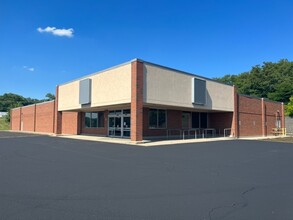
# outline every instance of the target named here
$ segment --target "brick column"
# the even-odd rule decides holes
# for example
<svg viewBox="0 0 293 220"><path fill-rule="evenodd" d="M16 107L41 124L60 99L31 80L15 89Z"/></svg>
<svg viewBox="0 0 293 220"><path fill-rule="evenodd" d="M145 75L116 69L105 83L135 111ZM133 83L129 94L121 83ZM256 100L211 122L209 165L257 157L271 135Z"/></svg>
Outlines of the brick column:
<svg viewBox="0 0 293 220"><path fill-rule="evenodd" d="M138 60L134 60L131 64L131 141L138 142L143 140L143 64L142 62Z"/></svg>
<svg viewBox="0 0 293 220"><path fill-rule="evenodd" d="M281 123L281 127L283 128L287 127L285 125L285 113L284 108L284 104L282 101L281 106L281 117L282 117L281 121L282 119Z"/></svg>
<svg viewBox="0 0 293 220"><path fill-rule="evenodd" d="M81 112L78 112L77 115L77 135L80 135L81 133L81 128L82 124L81 119Z"/></svg>
<svg viewBox="0 0 293 220"><path fill-rule="evenodd" d="M266 121L266 109L265 105L264 98L261 99L262 115L262 121L261 119L262 123L262 136L267 136Z"/></svg>
<svg viewBox="0 0 293 220"><path fill-rule="evenodd" d="M34 132L36 132L36 118L37 120L36 113L36 103L34 106Z"/></svg>
<svg viewBox="0 0 293 220"><path fill-rule="evenodd" d="M22 107L20 107L20 114L19 127L19 131L21 131L21 126L22 122L21 124L22 120Z"/></svg>
<svg viewBox="0 0 293 220"><path fill-rule="evenodd" d="M57 86L56 89L56 96L55 101L54 105L55 103L54 119L54 133L57 134L61 134L62 132L62 112L59 112L58 109L58 104L59 90L59 86Z"/></svg>
<svg viewBox="0 0 293 220"><path fill-rule="evenodd" d="M234 106L233 119L232 130L234 130L234 136L235 138L239 138L239 97L237 92L237 88L234 84L233 86L234 94Z"/></svg>

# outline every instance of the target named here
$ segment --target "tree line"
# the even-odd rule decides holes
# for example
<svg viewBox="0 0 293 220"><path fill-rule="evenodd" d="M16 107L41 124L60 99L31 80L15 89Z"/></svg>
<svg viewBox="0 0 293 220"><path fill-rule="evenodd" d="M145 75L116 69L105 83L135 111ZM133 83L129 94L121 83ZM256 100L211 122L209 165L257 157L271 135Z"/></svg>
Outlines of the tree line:
<svg viewBox="0 0 293 220"><path fill-rule="evenodd" d="M230 85L234 85L238 88L238 93L252 96L256 97L267 98L274 101L283 102L286 106L286 114L292 116L293 116L293 62L291 62L286 59L283 59L276 63L270 62L265 62L261 65L257 65L252 67L250 71L241 73L237 75L232 75L228 74L218 78L213 78L216 80Z"/></svg>
<svg viewBox="0 0 293 220"><path fill-rule="evenodd" d="M2 95L0 95L0 112L8 112L8 116L7 118L8 122L10 119L10 109L18 107L25 106L42 102L46 101L50 101L55 99L55 97L53 94L49 93L47 93L44 99L40 99L26 98L20 95L15 94L11 93L5 93Z"/></svg>

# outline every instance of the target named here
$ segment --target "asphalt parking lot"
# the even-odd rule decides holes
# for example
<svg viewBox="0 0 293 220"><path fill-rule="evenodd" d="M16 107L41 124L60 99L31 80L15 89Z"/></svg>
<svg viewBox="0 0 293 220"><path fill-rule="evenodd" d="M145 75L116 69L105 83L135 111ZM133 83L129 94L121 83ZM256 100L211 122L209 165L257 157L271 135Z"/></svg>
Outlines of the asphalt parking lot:
<svg viewBox="0 0 293 220"><path fill-rule="evenodd" d="M242 140L187 144L157 147L145 147L66 139L62 138L18 133L0 132L0 219L177 219L205 219L209 220L224 219L269 219L293 220L293 144L258 141L248 141Z"/></svg>

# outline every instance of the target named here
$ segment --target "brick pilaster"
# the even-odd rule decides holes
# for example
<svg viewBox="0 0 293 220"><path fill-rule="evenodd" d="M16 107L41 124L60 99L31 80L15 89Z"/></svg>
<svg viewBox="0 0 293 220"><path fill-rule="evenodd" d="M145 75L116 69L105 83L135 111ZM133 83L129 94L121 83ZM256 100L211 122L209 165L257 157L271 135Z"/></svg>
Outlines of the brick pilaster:
<svg viewBox="0 0 293 220"><path fill-rule="evenodd" d="M36 104L34 104L34 124L33 127L35 133L36 131L36 118L37 120L36 113Z"/></svg>
<svg viewBox="0 0 293 220"><path fill-rule="evenodd" d="M140 60L136 60L131 63L131 141L136 141L134 142L142 141L143 139L143 64Z"/></svg>
<svg viewBox="0 0 293 220"><path fill-rule="evenodd" d="M237 88L234 84L233 88L234 92L234 107L233 118L232 133L234 130L234 137L237 138L239 137L239 96L237 92Z"/></svg>
<svg viewBox="0 0 293 220"><path fill-rule="evenodd" d="M265 105L264 98L261 99L262 117L261 119L262 123L262 136L267 136L266 121L266 109Z"/></svg>
<svg viewBox="0 0 293 220"><path fill-rule="evenodd" d="M20 107L20 115L19 119L20 117L19 124L19 131L23 130L21 129L22 119L22 107Z"/></svg>
<svg viewBox="0 0 293 220"><path fill-rule="evenodd" d="M54 116L54 133L57 134L61 134L62 132L62 112L59 112L58 109L58 104L59 90L59 86L57 86L56 89L55 107Z"/></svg>
<svg viewBox="0 0 293 220"><path fill-rule="evenodd" d="M281 127L283 128L287 127L285 125L285 115L284 104L282 101L281 106L281 117L282 117L281 121L282 119L281 123Z"/></svg>

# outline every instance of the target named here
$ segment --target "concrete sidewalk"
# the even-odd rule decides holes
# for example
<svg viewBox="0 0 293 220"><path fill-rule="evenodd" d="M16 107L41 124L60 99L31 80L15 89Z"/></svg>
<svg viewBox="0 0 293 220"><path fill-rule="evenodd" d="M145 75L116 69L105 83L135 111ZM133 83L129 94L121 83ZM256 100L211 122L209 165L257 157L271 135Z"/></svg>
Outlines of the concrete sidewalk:
<svg viewBox="0 0 293 220"><path fill-rule="evenodd" d="M53 136L63 138L82 140L91 141L101 142L112 143L120 144L133 145L147 147L155 146L170 145L179 144L194 143L211 142L218 141L237 140L236 138L232 137L221 137L207 138L187 139L183 140L183 139L161 140L145 140L141 142L133 142L128 138L105 137L105 136L83 135L60 135L37 132L32 132L16 131L18 132L10 131L5 131L8 135L8 133L22 135L20 134L27 135L40 135ZM281 138L284 136L269 136L263 137L258 136L256 137L242 137L237 139L240 140L261 140L268 139ZM15 135L11 136L7 135L10 137L15 137L13 136Z"/></svg>
<svg viewBox="0 0 293 220"><path fill-rule="evenodd" d="M237 140L236 138L230 137L224 137L206 138L188 139L182 140L184 139L168 140L145 140L141 142L136 143L131 141L130 139L125 138L103 137L99 136L83 135L58 135L58 137L65 138L92 141L103 142L121 144L133 145L147 147L155 146L170 145L179 144L194 143L211 142L218 141ZM237 139L240 140L259 140L270 139L279 138L283 136L268 136L266 137L244 137Z"/></svg>
<svg viewBox="0 0 293 220"><path fill-rule="evenodd" d="M133 142L129 139L123 138L103 137L86 135L85 135L60 135L57 137L65 138L81 140L93 141L102 142L112 143L123 144L140 146L147 147L153 146L170 145L178 144L193 143L210 142L214 141L218 141L235 140L235 138L228 137L210 138L187 139L183 140L184 139L170 140L145 140L141 142L137 143Z"/></svg>

